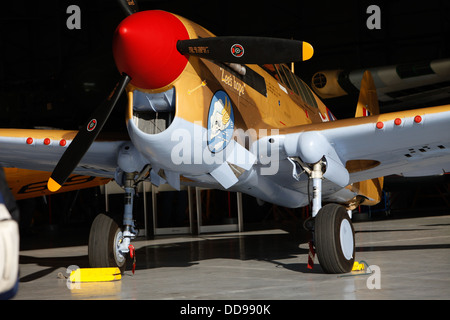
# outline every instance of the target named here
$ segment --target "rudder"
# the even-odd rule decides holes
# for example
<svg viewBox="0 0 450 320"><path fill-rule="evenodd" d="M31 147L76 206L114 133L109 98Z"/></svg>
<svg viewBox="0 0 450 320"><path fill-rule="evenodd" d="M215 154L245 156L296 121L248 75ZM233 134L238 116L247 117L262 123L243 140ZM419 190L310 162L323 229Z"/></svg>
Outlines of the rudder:
<svg viewBox="0 0 450 320"><path fill-rule="evenodd" d="M361 82L360 93L358 101L356 110L355 117L361 117L365 116L376 115L380 113L379 106L376 89L371 73L369 71L365 71Z"/></svg>
<svg viewBox="0 0 450 320"><path fill-rule="evenodd" d="M371 74L369 71L365 71L361 82L360 93L356 110L355 117L361 117L381 114L380 113L378 99L375 85ZM369 206L377 204L381 199L384 180L383 177L376 178L359 182L353 185L353 187L363 199L360 204L369 205Z"/></svg>

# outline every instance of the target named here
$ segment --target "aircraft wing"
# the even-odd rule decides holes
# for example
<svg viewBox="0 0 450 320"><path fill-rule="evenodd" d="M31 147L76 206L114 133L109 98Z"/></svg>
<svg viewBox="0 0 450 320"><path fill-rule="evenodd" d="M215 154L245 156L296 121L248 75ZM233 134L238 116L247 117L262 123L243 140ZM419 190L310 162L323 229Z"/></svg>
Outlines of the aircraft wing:
<svg viewBox="0 0 450 320"><path fill-rule="evenodd" d="M77 133L77 131L56 130L22 129L0 129L0 166L7 167L15 167L25 169L45 171L51 172L54 168L62 155ZM73 173L80 175L113 178L117 167L117 155L121 146L129 141L123 138L99 138L92 145L84 157Z"/></svg>
<svg viewBox="0 0 450 320"><path fill-rule="evenodd" d="M337 161L341 166L345 166L349 173L349 183L357 182L393 174L401 174L405 176L414 176L437 175L450 171L450 105L397 112L335 121L298 127L302 132L294 133L288 133L285 137L285 148L288 155L301 157L301 143L305 145L304 149L323 149L325 155L329 154L329 159ZM300 142L300 137L306 133L311 137L310 141Z"/></svg>
<svg viewBox="0 0 450 320"><path fill-rule="evenodd" d="M351 183L394 174L409 176L435 175L450 171L450 105L376 115L293 127L279 132L284 141L284 151L288 157L299 157L307 163L315 163L307 160L316 154L326 155L328 166L325 178L343 187ZM64 151L77 133L77 131L0 129L0 165L6 167L15 167L33 170L52 171ZM121 147L130 141L124 139L98 139L91 146L75 170L73 174L113 178L117 167L117 155ZM347 170L349 174L348 178L340 174L339 167ZM306 154L302 154L302 146L306 146ZM62 139L67 143L63 146L59 145ZM287 188L289 183L285 180L284 184ZM310 136L310 141L303 139Z"/></svg>

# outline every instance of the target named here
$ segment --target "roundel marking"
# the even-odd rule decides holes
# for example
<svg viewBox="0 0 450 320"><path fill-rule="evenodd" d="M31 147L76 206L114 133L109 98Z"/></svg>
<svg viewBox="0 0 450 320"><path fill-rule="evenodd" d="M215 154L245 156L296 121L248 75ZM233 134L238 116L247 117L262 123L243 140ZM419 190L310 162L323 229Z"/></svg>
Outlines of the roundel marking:
<svg viewBox="0 0 450 320"><path fill-rule="evenodd" d="M244 54L244 47L242 45L238 44L234 44L231 48L231 51L232 55L239 58L243 56Z"/></svg>
<svg viewBox="0 0 450 320"><path fill-rule="evenodd" d="M92 119L88 124L87 127L87 131L91 132L92 131L96 128L97 124L97 120L96 119Z"/></svg>

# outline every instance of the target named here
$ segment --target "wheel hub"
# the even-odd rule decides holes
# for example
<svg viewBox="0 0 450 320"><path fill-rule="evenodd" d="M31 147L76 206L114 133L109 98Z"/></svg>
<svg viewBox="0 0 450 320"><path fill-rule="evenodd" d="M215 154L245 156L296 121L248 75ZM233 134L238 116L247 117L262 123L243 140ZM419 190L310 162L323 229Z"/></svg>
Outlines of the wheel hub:
<svg viewBox="0 0 450 320"><path fill-rule="evenodd" d="M341 222L340 231L340 241L341 247L344 257L348 260L352 259L353 257L354 240L353 235L352 228L350 222L346 219L345 219Z"/></svg>
<svg viewBox="0 0 450 320"><path fill-rule="evenodd" d="M118 230L118 231L115 236L114 241L115 246L114 251L114 257L118 265L122 265L125 262L126 258L122 253L121 249L121 244L123 240L123 234L121 230Z"/></svg>

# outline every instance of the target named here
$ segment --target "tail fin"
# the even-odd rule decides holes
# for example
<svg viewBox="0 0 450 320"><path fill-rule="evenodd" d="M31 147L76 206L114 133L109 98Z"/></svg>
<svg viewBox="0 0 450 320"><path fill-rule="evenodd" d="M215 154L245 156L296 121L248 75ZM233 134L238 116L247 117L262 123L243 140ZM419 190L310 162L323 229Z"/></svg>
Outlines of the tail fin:
<svg viewBox="0 0 450 320"><path fill-rule="evenodd" d="M361 117L365 116L376 115L380 113L376 89L371 73L365 70L361 83L360 93L355 115L355 117ZM361 202L359 204L367 205L371 206L376 204L381 201L384 177L380 177L364 181L361 181L352 185L353 190L358 193ZM365 161L363 160L354 160L357 161Z"/></svg>
<svg viewBox="0 0 450 320"><path fill-rule="evenodd" d="M355 115L355 117L360 117L365 116L376 115L380 113L376 89L371 73L369 71L365 71L361 82L360 93Z"/></svg>

